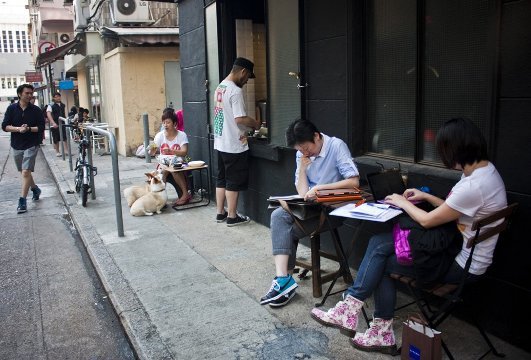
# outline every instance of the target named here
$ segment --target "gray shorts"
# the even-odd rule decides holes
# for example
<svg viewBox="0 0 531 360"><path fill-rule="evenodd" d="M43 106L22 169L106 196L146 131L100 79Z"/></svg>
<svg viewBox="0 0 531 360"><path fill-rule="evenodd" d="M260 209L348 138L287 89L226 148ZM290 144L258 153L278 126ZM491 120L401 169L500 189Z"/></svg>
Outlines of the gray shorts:
<svg viewBox="0 0 531 360"><path fill-rule="evenodd" d="M19 172L23 170L29 170L32 172L34 171L35 161L39 148L39 146L35 146L24 150L17 150L12 148L12 152L14 157L15 163Z"/></svg>

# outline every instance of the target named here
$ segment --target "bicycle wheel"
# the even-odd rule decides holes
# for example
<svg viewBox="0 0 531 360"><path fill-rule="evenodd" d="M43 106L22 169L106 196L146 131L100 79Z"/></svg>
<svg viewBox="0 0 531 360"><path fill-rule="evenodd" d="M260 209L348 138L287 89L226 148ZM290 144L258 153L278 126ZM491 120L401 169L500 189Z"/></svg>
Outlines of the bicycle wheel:
<svg viewBox="0 0 531 360"><path fill-rule="evenodd" d="M81 191L82 199L82 206L85 207L86 207L87 202L88 198L89 186L90 185L84 184L83 183Z"/></svg>
<svg viewBox="0 0 531 360"><path fill-rule="evenodd" d="M79 193L81 189L83 182L83 172L82 167L81 165L77 165L76 169L77 167L75 178L75 189L76 193Z"/></svg>

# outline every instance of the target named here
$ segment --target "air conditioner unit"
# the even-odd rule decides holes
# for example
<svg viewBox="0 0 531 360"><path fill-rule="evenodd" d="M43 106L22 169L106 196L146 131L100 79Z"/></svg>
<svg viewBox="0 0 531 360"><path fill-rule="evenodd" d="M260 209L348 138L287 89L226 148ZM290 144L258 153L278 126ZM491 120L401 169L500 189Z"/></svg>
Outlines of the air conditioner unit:
<svg viewBox="0 0 531 360"><path fill-rule="evenodd" d="M153 22L150 18L149 10L148 1L140 0L112 0L111 8L112 14L112 20L113 24L124 23L142 23Z"/></svg>
<svg viewBox="0 0 531 360"><path fill-rule="evenodd" d="M101 0L90 0L89 3L89 13L91 17L96 17L96 13L100 10L101 10L103 3Z"/></svg>
<svg viewBox="0 0 531 360"><path fill-rule="evenodd" d="M74 40L74 34L72 33L60 33L56 35L58 39L57 44L60 46L65 44L73 40Z"/></svg>
<svg viewBox="0 0 531 360"><path fill-rule="evenodd" d="M74 0L74 28L76 32L83 32L88 26L87 20L88 16L89 9L88 8L89 4L89 0Z"/></svg>

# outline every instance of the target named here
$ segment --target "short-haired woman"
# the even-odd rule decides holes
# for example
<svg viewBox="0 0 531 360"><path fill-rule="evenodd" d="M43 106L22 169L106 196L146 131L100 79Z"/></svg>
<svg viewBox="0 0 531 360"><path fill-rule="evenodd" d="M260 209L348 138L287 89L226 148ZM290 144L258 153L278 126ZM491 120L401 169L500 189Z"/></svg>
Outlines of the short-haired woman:
<svg viewBox="0 0 531 360"><path fill-rule="evenodd" d="M186 133L183 132L176 129L177 117L173 111L171 112L164 111L161 118L162 122L163 130L156 134L154 141L157 147L150 149L150 155L154 156L158 147L162 156L176 156L179 161L183 162L183 157L187 155L188 151L188 139ZM191 196L188 192L188 185L183 172L172 172L171 174L182 192L181 197L174 202L174 206L178 206L187 204L191 200ZM163 175L164 182L165 181L170 172L165 171Z"/></svg>
<svg viewBox="0 0 531 360"><path fill-rule="evenodd" d="M457 283L462 277L466 261L470 253L466 246L466 240L474 235L470 228L474 221L504 208L507 204L505 186L497 170L488 159L486 142L478 127L468 119L457 118L447 121L439 130L436 142L438 153L446 167L462 171L462 178L452 189L446 200L416 189L408 189L402 194L392 194L386 197L386 202L401 208L415 221L427 229L455 221L463 236L463 247L441 280L447 283ZM354 336L350 341L355 348L365 351L377 351L385 353L392 353L397 349L392 325L396 299L395 281L388 275L394 273L409 275L415 272L413 267L398 264L395 256L393 236L389 233L376 235L371 238L353 285L344 293L343 299L326 312L315 307L311 312L311 316L321 324L338 328ZM474 281L485 272L491 263L497 240L497 235L476 245L467 281ZM363 333L355 334L359 315L365 300L374 294L375 307L374 318L369 328ZM414 200L427 202L434 206L434 210L427 212L412 204Z"/></svg>

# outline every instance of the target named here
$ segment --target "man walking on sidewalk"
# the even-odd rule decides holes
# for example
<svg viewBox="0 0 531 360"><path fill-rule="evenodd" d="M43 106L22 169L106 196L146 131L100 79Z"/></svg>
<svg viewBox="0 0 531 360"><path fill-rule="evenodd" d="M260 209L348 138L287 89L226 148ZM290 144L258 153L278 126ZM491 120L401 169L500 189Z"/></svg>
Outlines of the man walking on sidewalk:
<svg viewBox="0 0 531 360"><path fill-rule="evenodd" d="M227 221L227 226L234 226L250 222L249 217L236 214L239 191L247 190L249 170L248 157L249 149L246 134L250 129L260 129L260 121L247 116L247 113L243 97L242 88L249 79L255 78L253 71L254 65L250 60L243 58L237 58L234 63L231 72L217 87L214 97L215 108L214 129L214 147L218 153L218 171L216 184L217 222ZM225 199L227 203L227 212L224 207Z"/></svg>
<svg viewBox="0 0 531 360"><path fill-rule="evenodd" d="M53 145L56 152L56 156L60 158L61 154L59 149L60 143L60 135L59 131L62 131L63 136L64 148L65 152L68 152L68 145L66 137L67 135L66 129L63 125L65 124L63 120L59 120L59 116L65 118L65 105L61 101L61 94L57 92L53 96L53 104L49 105L46 110L48 120L51 127L51 131L53 140Z"/></svg>
<svg viewBox="0 0 531 360"><path fill-rule="evenodd" d="M35 161L41 140L41 134L44 130L44 121L41 109L30 103L35 88L29 84L22 84L17 89L17 93L19 101L10 105L7 109L2 124L2 129L7 132L11 132L11 141L12 153L18 170L22 175L22 185L21 192L17 208L17 213L23 213L27 211L26 197L31 187L33 194L32 200L39 200L41 192L40 188L36 185L32 176L32 172L34 171Z"/></svg>

